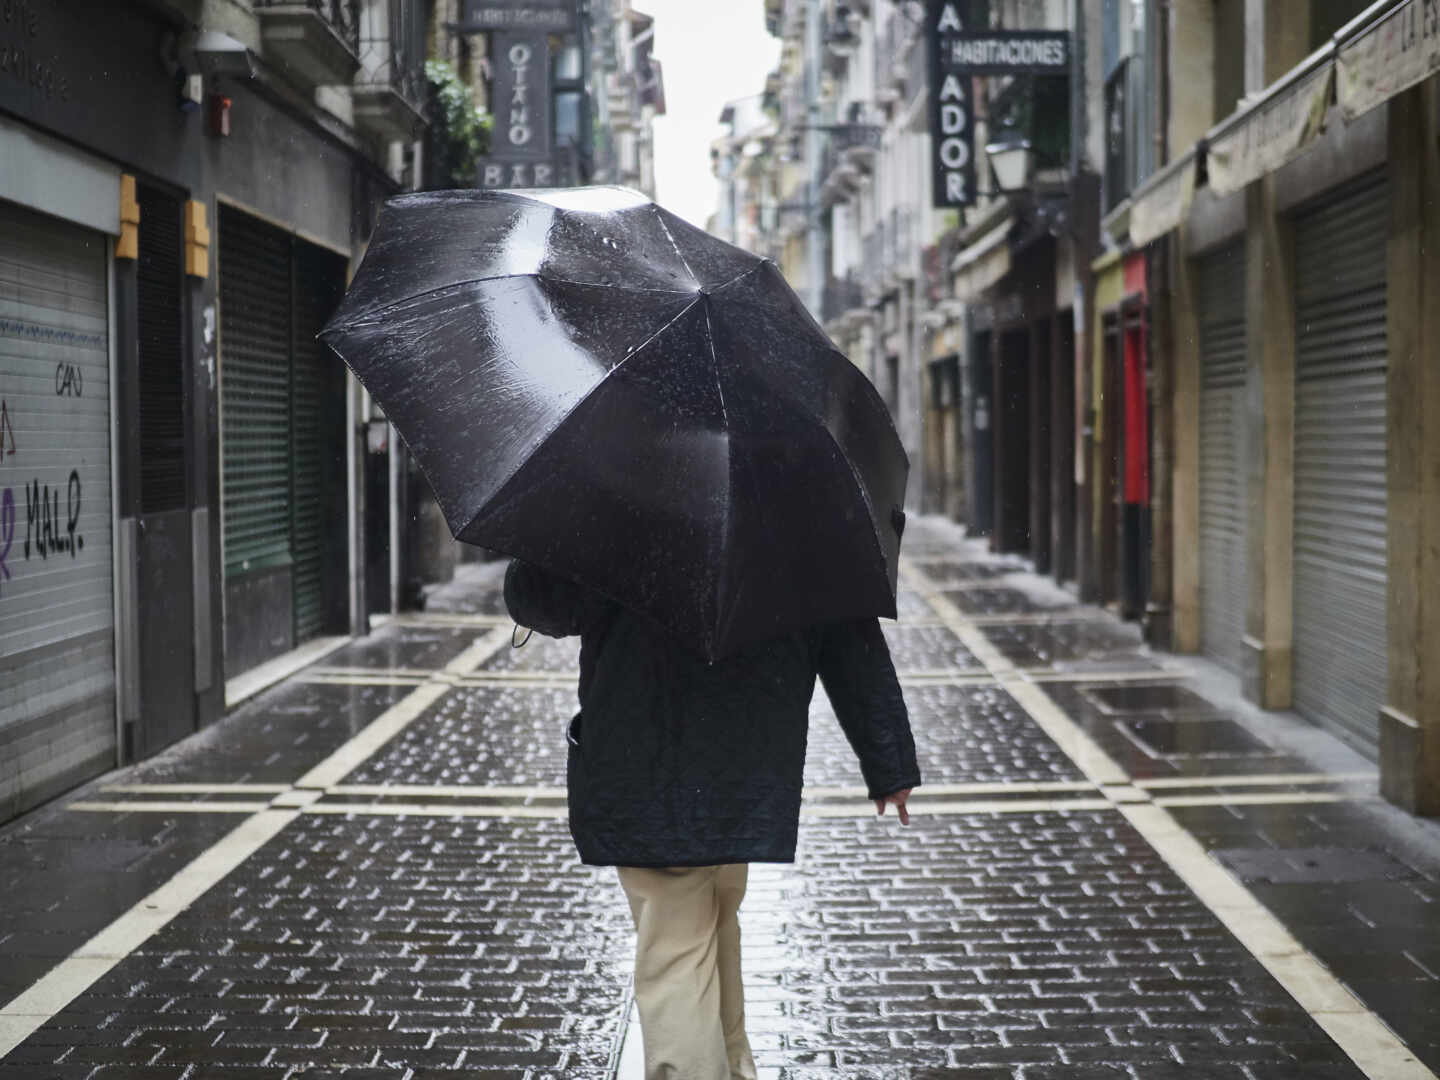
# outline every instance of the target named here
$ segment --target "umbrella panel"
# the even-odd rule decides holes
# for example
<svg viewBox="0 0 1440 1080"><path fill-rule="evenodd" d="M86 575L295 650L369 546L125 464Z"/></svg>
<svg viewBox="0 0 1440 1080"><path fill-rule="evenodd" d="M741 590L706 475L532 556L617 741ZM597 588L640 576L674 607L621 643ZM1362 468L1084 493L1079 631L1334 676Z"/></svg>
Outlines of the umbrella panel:
<svg viewBox="0 0 1440 1080"><path fill-rule="evenodd" d="M692 302L694 297L555 283L531 276L476 283L416 298L355 322L328 329L322 336L342 355L403 436L430 483L453 533L458 534L580 400L613 368L661 330Z"/></svg>

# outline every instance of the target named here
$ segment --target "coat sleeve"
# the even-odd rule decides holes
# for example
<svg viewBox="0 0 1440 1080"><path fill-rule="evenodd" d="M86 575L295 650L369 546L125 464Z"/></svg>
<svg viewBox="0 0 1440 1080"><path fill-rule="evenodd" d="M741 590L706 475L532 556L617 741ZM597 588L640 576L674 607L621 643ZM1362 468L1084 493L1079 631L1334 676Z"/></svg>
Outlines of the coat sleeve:
<svg viewBox="0 0 1440 1080"><path fill-rule="evenodd" d="M832 623L823 627L818 667L820 678L850 744L857 755L870 797L877 800L903 789L915 787L921 782L907 710L884 636L877 619Z"/></svg>
<svg viewBox="0 0 1440 1080"><path fill-rule="evenodd" d="M517 624L557 638L580 634L600 615L604 602L598 595L583 587L516 559L511 561L505 576L504 597L508 611Z"/></svg>

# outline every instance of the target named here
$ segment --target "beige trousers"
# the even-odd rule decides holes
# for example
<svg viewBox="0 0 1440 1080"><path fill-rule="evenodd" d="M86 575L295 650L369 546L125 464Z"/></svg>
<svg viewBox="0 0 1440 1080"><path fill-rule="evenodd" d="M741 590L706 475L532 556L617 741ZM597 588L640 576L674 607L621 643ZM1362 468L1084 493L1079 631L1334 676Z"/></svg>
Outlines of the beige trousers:
<svg viewBox="0 0 1440 1080"><path fill-rule="evenodd" d="M748 863L719 866L661 869L617 867L637 928L635 991L642 1026L646 1080L755 1080L756 1070L744 1028L738 911L747 886Z"/></svg>

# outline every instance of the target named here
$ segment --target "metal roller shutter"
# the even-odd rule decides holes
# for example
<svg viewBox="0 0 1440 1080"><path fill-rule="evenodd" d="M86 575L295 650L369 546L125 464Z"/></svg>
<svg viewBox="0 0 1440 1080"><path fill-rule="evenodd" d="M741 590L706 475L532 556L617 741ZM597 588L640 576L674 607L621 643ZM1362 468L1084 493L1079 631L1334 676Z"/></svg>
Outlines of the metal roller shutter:
<svg viewBox="0 0 1440 1080"><path fill-rule="evenodd" d="M337 448L328 436L332 428L327 391L330 385L330 365L339 362L315 337L338 304L344 281L344 263L329 253L301 243L297 250L292 420L293 442L293 484L292 533L295 636L297 643L321 633L326 622L327 526L329 459Z"/></svg>
<svg viewBox="0 0 1440 1080"><path fill-rule="evenodd" d="M1209 656L1232 671L1239 669L1247 598L1245 456L1242 447L1246 362L1244 245L1243 240L1199 260L1195 266L1201 357L1200 413L1200 590L1202 649Z"/></svg>
<svg viewBox="0 0 1440 1080"><path fill-rule="evenodd" d="M0 202L0 818L12 816L115 764L115 699L107 260L107 237Z"/></svg>
<svg viewBox="0 0 1440 1080"><path fill-rule="evenodd" d="M1296 220L1296 373L1294 516L1294 701L1298 713L1337 730L1374 754L1387 677L1386 569L1386 243L1389 204L1383 174L1359 182Z"/></svg>
<svg viewBox="0 0 1440 1080"><path fill-rule="evenodd" d="M258 568L290 564L290 444L291 240L289 235L248 215L222 206L219 215L220 296L225 572L227 578Z"/></svg>
<svg viewBox="0 0 1440 1080"><path fill-rule="evenodd" d="M139 241L138 280L140 499L141 512L149 515L187 507L185 444L185 405L182 330L182 261L181 212L179 199L142 185L137 192L142 224Z"/></svg>

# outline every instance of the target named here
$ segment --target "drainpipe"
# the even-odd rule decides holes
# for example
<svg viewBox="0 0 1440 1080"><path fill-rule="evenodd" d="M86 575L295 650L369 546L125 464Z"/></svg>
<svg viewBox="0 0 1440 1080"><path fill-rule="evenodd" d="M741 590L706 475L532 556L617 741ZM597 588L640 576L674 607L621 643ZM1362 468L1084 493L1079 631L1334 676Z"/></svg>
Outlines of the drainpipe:
<svg viewBox="0 0 1440 1080"><path fill-rule="evenodd" d="M804 0L807 4L805 24L805 89L807 100L806 156L809 167L809 180L807 188L807 259L809 306L817 321L821 320L824 280L823 239L820 226L820 201L822 142L820 107L820 79L821 43L820 30L821 0Z"/></svg>

